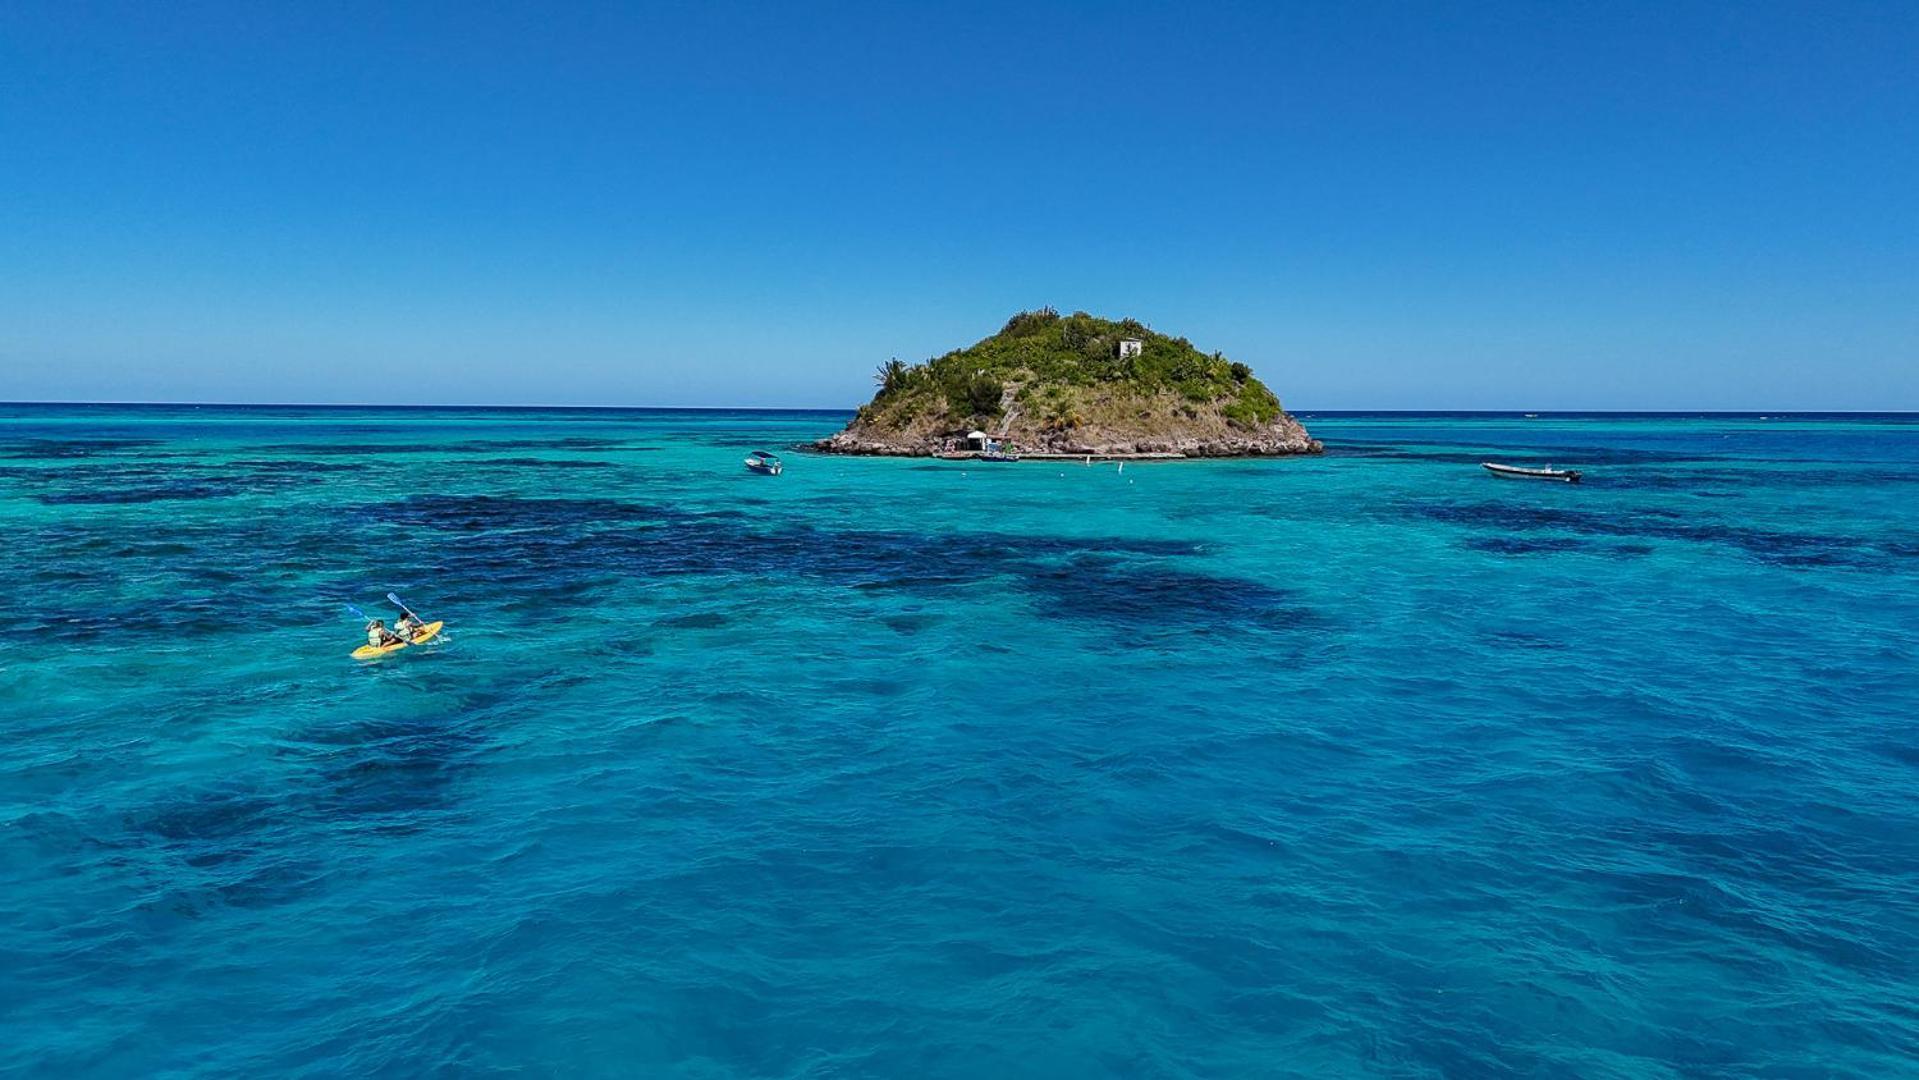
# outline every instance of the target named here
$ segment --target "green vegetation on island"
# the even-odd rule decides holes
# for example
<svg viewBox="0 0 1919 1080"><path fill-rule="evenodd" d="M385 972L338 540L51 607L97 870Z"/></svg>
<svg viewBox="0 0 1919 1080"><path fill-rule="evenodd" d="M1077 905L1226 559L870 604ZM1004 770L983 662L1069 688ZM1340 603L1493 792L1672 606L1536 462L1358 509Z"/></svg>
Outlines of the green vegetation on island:
<svg viewBox="0 0 1919 1080"><path fill-rule="evenodd" d="M1107 320L1082 312L1066 315L1046 307L1014 315L996 335L916 365L891 359L876 372L877 393L844 431L820 444L822 449L852 453L925 454L964 450L968 433L981 430L1012 448L1029 452L1220 455L1316 452L1318 447L1246 364L1201 351L1185 338L1163 335L1132 319Z"/></svg>

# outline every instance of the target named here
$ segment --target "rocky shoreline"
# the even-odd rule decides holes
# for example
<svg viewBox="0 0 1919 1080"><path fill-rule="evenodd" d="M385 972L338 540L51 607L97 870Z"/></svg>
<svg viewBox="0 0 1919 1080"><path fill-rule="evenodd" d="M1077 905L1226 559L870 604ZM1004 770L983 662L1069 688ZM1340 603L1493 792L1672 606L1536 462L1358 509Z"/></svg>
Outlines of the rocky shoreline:
<svg viewBox="0 0 1919 1080"><path fill-rule="evenodd" d="M1240 433L1158 436L1138 438L1089 438L1081 433L1026 433L1014 431L993 434L993 438L1015 454L1105 458L1109 459L1158 458L1280 457L1323 453L1323 445L1290 415L1285 415L1264 429ZM912 436L866 430L856 421L846 429L810 445L811 449L822 453L867 456L933 457L966 451L964 433L947 433Z"/></svg>

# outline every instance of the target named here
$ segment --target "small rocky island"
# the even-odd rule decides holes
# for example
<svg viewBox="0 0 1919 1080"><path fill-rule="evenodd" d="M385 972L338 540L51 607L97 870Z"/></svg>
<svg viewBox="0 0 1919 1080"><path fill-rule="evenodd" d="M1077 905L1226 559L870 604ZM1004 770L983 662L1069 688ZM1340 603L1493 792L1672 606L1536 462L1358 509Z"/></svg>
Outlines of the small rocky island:
<svg viewBox="0 0 1919 1080"><path fill-rule="evenodd" d="M1204 457L1313 454L1323 449L1246 365L1200 351L1186 339L1162 335L1133 320L1111 321L1080 312L1064 316L1049 308L1014 315L997 335L914 366L892 359L876 372L877 393L844 430L814 445L830 453L915 456L962 455L1002 450L1016 454L1116 457Z"/></svg>

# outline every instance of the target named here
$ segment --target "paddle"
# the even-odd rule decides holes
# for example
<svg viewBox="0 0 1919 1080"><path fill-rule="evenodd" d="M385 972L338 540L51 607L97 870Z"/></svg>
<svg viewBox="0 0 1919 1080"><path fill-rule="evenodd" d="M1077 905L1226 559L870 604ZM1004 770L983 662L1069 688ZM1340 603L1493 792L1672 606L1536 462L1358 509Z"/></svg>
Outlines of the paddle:
<svg viewBox="0 0 1919 1080"><path fill-rule="evenodd" d="M410 616L418 623L423 626L426 621L422 619L402 602L395 593L390 592L386 594L388 600L400 608L405 614ZM409 635L410 640L413 635Z"/></svg>

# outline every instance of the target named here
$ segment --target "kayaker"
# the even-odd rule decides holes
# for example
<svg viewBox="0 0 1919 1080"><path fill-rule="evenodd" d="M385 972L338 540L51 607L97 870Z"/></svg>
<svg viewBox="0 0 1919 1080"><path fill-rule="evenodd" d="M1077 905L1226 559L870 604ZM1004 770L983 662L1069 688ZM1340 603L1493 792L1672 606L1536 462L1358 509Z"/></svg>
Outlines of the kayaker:
<svg viewBox="0 0 1919 1080"><path fill-rule="evenodd" d="M396 621L395 630L399 636L410 641L424 627L424 623L410 612L406 612Z"/></svg>
<svg viewBox="0 0 1919 1080"><path fill-rule="evenodd" d="M372 646L378 648L404 642L402 638L387 628L382 620L374 619L369 622L367 629L368 644Z"/></svg>

